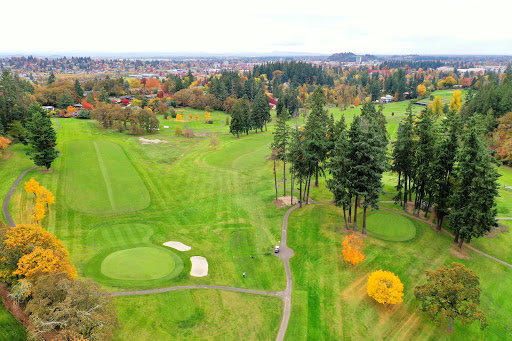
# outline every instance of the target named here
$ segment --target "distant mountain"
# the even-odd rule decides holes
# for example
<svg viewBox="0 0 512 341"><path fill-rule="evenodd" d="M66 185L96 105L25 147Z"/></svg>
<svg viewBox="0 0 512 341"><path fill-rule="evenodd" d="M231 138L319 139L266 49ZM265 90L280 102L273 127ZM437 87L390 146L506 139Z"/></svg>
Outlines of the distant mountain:
<svg viewBox="0 0 512 341"><path fill-rule="evenodd" d="M376 59L376 56L367 54L365 55L357 55L351 52L345 52L341 53L336 53L328 57L328 61L350 62L355 62L357 61L356 57L361 57L361 61L365 61L372 60Z"/></svg>

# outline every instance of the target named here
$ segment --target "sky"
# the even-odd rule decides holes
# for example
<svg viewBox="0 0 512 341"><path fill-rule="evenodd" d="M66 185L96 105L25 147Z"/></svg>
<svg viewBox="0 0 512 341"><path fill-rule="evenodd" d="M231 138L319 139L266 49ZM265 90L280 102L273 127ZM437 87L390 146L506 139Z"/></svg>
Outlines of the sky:
<svg viewBox="0 0 512 341"><path fill-rule="evenodd" d="M324 54L343 52L382 54L512 54L512 33L507 0L440 0L418 1L394 0L385 1L363 0L342 1L260 0L251 2L224 0L189 0L185 1L167 0L138 1L128 0L93 0L83 1L61 0L25 0L2 3L1 8L3 14L0 23L0 53L63 52L118 53L132 52L203 53L236 54L282 52L302 52Z"/></svg>

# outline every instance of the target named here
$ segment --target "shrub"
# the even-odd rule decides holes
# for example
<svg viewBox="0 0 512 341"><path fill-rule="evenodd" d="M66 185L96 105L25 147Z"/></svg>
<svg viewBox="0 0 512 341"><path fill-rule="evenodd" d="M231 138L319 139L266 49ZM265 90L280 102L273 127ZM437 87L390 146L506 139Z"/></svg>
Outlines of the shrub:
<svg viewBox="0 0 512 341"><path fill-rule="evenodd" d="M169 111L169 115L173 118L176 118L177 114L177 112L173 109L175 108L171 108Z"/></svg>
<svg viewBox="0 0 512 341"><path fill-rule="evenodd" d="M182 126L176 126L175 129L175 134L176 136L180 136L183 135L183 131L181 127Z"/></svg>
<svg viewBox="0 0 512 341"><path fill-rule="evenodd" d="M195 136L193 130L187 125L185 125L184 128L183 135L188 138L193 137Z"/></svg>
<svg viewBox="0 0 512 341"><path fill-rule="evenodd" d="M207 120L206 119L205 124L213 124L213 120Z"/></svg>
<svg viewBox="0 0 512 341"><path fill-rule="evenodd" d="M83 110L78 114L77 118L82 119L90 119L91 117L91 111L89 110Z"/></svg>

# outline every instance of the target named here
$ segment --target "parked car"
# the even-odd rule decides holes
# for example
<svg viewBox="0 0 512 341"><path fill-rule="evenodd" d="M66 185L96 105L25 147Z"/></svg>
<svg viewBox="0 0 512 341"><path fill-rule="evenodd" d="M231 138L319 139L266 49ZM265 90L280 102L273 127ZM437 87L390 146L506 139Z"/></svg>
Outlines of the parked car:
<svg viewBox="0 0 512 341"><path fill-rule="evenodd" d="M281 246L277 245L274 250L274 253L277 253L275 254L279 253L280 249L280 247Z"/></svg>

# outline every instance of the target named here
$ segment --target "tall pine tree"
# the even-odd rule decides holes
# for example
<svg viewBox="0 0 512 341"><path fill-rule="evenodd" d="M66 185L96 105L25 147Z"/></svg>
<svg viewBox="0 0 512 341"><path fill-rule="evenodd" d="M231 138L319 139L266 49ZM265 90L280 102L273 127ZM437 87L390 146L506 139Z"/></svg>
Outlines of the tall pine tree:
<svg viewBox="0 0 512 341"><path fill-rule="evenodd" d="M52 125L50 118L40 106L36 104L32 104L29 111L32 115L30 120L27 123L27 139L32 149L27 153L37 166L44 166L48 170L56 157L58 156L55 148L56 144L56 133Z"/></svg>

